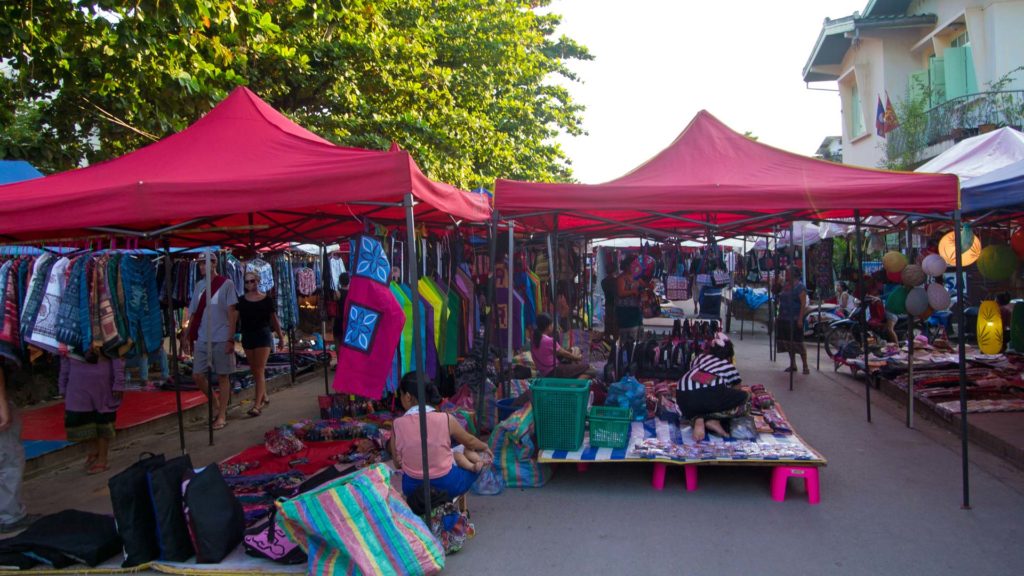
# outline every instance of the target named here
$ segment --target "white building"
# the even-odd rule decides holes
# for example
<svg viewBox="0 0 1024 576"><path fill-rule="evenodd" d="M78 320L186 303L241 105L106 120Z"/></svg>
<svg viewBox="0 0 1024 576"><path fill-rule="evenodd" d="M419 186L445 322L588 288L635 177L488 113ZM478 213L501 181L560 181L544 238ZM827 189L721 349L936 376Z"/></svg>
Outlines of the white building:
<svg viewBox="0 0 1024 576"><path fill-rule="evenodd" d="M1024 71L1017 69L1024 64L1024 0L870 0L863 12L833 20L827 18L802 73L806 82L837 82L841 99L843 120L842 143L843 163L877 168L883 158L885 142L905 142L912 129L902 126L882 137L875 131L878 99L885 103L887 95L898 110L908 100L920 101L927 112L926 126L918 131L917 159L922 162L952 145L955 141L1004 124L1020 128L1024 114ZM1006 80L996 95L991 89L1001 78Z"/></svg>

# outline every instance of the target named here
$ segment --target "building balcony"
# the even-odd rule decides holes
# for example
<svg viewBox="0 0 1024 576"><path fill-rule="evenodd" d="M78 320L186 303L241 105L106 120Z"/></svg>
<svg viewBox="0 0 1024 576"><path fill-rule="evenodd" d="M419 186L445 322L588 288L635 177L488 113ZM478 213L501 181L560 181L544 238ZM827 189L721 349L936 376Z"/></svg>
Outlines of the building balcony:
<svg viewBox="0 0 1024 576"><path fill-rule="evenodd" d="M904 151L918 150L918 161L928 160L926 150L942 143L951 141L956 142L1006 125L1020 130L1024 121L1024 90L1012 90L972 94L948 100L926 111L923 118L900 118L901 124L886 135L888 154L890 158L901 155Z"/></svg>

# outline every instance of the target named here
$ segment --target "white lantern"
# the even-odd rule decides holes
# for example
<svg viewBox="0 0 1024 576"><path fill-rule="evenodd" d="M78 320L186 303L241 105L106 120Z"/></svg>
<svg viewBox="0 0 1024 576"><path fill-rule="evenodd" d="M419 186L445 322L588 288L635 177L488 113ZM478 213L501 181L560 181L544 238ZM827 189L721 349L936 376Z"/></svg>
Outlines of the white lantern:
<svg viewBox="0 0 1024 576"><path fill-rule="evenodd" d="M922 261L922 268L927 275L931 277L939 277L946 271L947 265L944 259L939 254L930 254Z"/></svg>
<svg viewBox="0 0 1024 576"><path fill-rule="evenodd" d="M951 296L943 284L933 283L927 287L927 297L928 305L935 311L942 311L948 309L951 303Z"/></svg>
<svg viewBox="0 0 1024 576"><path fill-rule="evenodd" d="M906 307L907 313L913 316L919 316L925 313L929 307L929 301L927 291L922 287L918 286L910 290L907 296L906 303Z"/></svg>

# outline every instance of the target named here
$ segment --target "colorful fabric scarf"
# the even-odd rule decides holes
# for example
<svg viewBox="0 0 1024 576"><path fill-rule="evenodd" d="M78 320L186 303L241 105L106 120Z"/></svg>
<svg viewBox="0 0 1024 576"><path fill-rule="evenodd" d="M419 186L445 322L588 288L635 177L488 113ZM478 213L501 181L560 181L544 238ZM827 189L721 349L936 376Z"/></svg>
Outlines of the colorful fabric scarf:
<svg viewBox="0 0 1024 576"><path fill-rule="evenodd" d="M203 320L207 301L207 292L205 289L201 295L194 314L192 316L189 323L189 340L193 342L197 342L199 335L199 330ZM212 280L210 293L216 295L219 290L227 280L225 276L215 275Z"/></svg>

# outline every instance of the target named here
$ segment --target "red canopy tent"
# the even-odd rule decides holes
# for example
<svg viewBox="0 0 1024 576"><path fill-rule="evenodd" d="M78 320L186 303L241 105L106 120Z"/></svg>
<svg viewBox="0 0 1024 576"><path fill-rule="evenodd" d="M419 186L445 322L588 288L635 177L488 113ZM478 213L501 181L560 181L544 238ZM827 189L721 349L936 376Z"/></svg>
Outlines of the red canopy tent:
<svg viewBox="0 0 1024 576"><path fill-rule="evenodd" d="M402 221L406 215L399 204L410 191L418 202L415 221L448 224L453 220L485 221L491 212L487 197L426 179L408 153L393 147L389 152L339 147L295 124L244 87L239 87L207 114L185 130L117 159L32 181L0 187L0 235L10 240L29 240L53 236L55 230L68 237L96 231L152 235L189 226L188 240L226 244L252 241L266 245L286 240L327 241L363 228L358 217L379 221Z"/></svg>
<svg viewBox="0 0 1024 576"><path fill-rule="evenodd" d="M930 213L952 211L958 207L958 184L956 176L893 172L851 167L801 156L760 143L735 132L705 110L700 112L667 148L637 168L616 180L597 185L537 183L500 180L496 184L495 207L503 216L542 229L553 229L555 214L559 216L558 229L597 235L623 229L622 224L655 230L713 229L737 232L755 229L769 229L771 225L796 219L821 219L848 216L858 209L862 215L907 212Z"/></svg>

